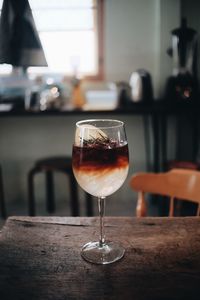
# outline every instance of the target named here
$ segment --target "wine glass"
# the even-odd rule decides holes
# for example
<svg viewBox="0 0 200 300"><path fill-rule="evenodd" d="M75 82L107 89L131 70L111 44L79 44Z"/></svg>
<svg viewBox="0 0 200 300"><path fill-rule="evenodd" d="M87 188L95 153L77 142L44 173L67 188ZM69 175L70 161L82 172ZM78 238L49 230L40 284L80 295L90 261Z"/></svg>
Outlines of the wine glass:
<svg viewBox="0 0 200 300"><path fill-rule="evenodd" d="M105 208L105 201L106 197L112 194L120 188L124 182L128 174L129 162L128 145L126 136L124 123L121 121L109 119L95 119L91 120L84 120L76 123L75 140L73 145L72 158L72 166L75 177L80 186L88 193L98 198L98 204L100 224L100 236L99 241L94 242L90 242L82 247L81 254L84 259L90 262L98 264L108 264L116 261L123 257L125 251L123 247L111 241L106 241L105 236L104 220Z"/></svg>

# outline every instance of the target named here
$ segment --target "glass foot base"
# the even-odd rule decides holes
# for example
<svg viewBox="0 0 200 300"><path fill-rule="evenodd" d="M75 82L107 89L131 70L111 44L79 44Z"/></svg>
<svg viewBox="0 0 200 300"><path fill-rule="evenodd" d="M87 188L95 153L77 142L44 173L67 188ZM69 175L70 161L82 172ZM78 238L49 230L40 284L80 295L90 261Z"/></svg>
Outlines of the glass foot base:
<svg viewBox="0 0 200 300"><path fill-rule="evenodd" d="M120 259L124 256L125 251L123 247L113 242L107 242L101 246L100 246L99 242L90 242L83 246L81 253L81 256L87 261L96 264L107 264L112 263L119 260Z"/></svg>

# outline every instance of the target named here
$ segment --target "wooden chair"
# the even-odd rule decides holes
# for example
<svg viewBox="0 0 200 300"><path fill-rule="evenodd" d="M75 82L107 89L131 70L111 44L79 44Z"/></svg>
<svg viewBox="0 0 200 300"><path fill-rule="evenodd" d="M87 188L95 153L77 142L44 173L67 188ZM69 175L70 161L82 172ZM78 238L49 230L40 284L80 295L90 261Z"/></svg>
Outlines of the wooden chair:
<svg viewBox="0 0 200 300"><path fill-rule="evenodd" d="M174 199L186 200L197 204L197 210L196 215L199 216L200 214L200 171L184 169L174 169L164 173L139 173L133 176L130 181L130 185L132 189L138 192L138 197L136 211L136 216L141 217L146 216L147 212L147 208L145 200L145 193L149 193L157 195L167 196L170 198L169 209L169 215L170 217L174 216Z"/></svg>

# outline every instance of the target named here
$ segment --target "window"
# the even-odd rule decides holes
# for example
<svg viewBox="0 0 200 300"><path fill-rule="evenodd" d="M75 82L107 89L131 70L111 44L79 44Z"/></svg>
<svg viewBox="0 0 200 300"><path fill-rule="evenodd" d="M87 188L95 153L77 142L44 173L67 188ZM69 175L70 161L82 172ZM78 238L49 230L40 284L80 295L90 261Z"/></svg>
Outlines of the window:
<svg viewBox="0 0 200 300"><path fill-rule="evenodd" d="M62 73L67 75L71 75L75 73L85 76L91 76L102 77L102 49L102 10L103 0L33 0L29 0L35 22L45 54L49 68L35 67L29 67L27 72L34 73ZM1 71L6 70L6 65L1 65ZM2 5L2 0L0 4Z"/></svg>

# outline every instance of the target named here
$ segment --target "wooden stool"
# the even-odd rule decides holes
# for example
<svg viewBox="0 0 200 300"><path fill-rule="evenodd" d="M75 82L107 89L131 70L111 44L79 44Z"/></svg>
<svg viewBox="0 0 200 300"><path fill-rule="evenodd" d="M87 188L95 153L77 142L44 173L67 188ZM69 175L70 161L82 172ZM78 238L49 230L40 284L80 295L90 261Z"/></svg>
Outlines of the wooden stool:
<svg viewBox="0 0 200 300"><path fill-rule="evenodd" d="M2 170L0 165L0 205L2 218L6 219L6 211L4 197L3 181L2 174Z"/></svg>
<svg viewBox="0 0 200 300"><path fill-rule="evenodd" d="M72 216L79 216L79 207L78 194L77 183L72 170L72 161L70 157L62 157L52 157L39 160L36 162L34 167L29 171L28 176L28 189L29 211L29 216L35 216L35 211L36 211L35 207L34 184L34 176L38 173L45 172L46 178L46 205L48 213L53 213L55 210L54 189L53 178L53 172L61 172L69 176L70 196L70 203ZM93 215L92 201L92 197L86 193L86 208L88 217Z"/></svg>

